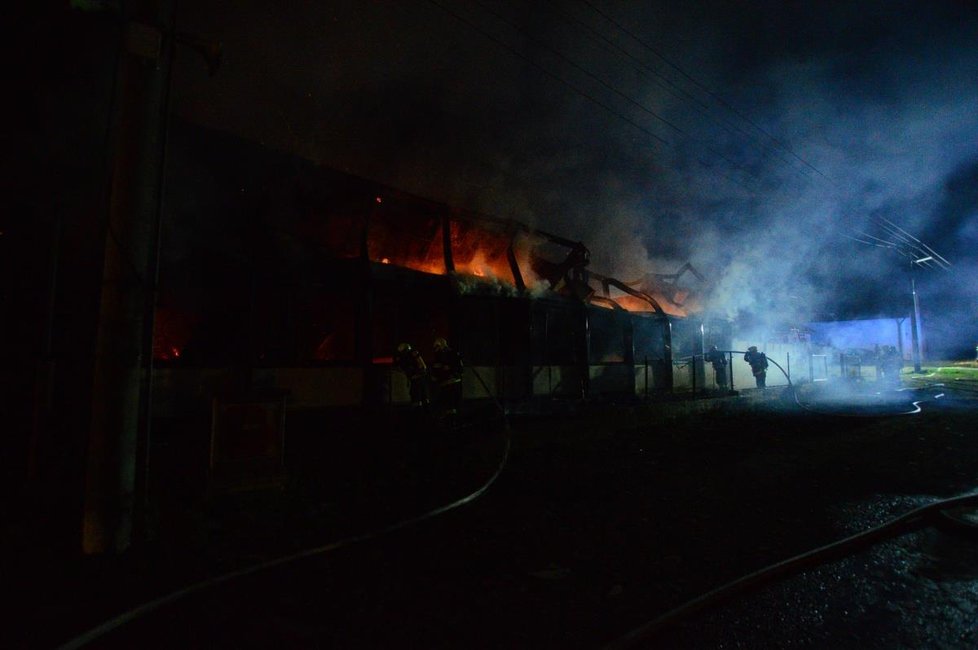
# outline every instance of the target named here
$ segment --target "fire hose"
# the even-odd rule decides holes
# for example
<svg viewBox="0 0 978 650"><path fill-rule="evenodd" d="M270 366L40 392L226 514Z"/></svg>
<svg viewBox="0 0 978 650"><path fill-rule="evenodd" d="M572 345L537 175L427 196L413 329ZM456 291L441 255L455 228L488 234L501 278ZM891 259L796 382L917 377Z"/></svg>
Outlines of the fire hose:
<svg viewBox="0 0 978 650"><path fill-rule="evenodd" d="M405 519L374 530L350 536L328 543L269 560L198 582L142 604L112 618L71 639L61 646L60 650L71 650L84 647L123 626L187 597L230 582L236 579L242 578L309 558L322 555L387 535L434 518L473 502L487 492L500 475L507 463L511 445L510 427L505 411L494 395L490 394L501 412L504 436L504 447L495 471L480 487L465 496L416 516ZM488 392L488 387L476 373L479 380Z"/></svg>
<svg viewBox="0 0 978 650"><path fill-rule="evenodd" d="M649 640L654 635L702 610L719 604L735 596L826 563L839 560L886 540L929 527L978 539L978 525L960 516L954 511L978 506L978 492L941 500L912 510L881 525L773 564L743 576L697 597L634 629L605 646L605 650L621 650Z"/></svg>
<svg viewBox="0 0 978 650"><path fill-rule="evenodd" d="M777 362L773 359L766 357L768 361L780 370L788 383L788 388L795 403L804 410L821 415L828 415L840 417L874 417L917 414L921 412L920 404L925 400L919 400L911 402L911 408L902 411L883 413L855 413L850 410L831 410L820 409L804 402L799 398L797 386L792 381L786 370ZM745 351L725 350L717 352L724 354L745 354Z"/></svg>
<svg viewBox="0 0 978 650"><path fill-rule="evenodd" d="M606 646L605 650L617 650L630 647L679 622L706 608L717 605L737 595L823 564L844 558L885 540L930 527L947 532L964 535L978 540L978 524L957 514L955 510L978 506L978 492L942 500L913 510L879 526L773 564L741 577L697 597L632 630ZM824 415L847 415L843 412L830 412L813 408L799 399L797 389L784 369L774 359L767 359L784 374L795 403L805 410ZM913 409L887 415L915 414L921 412L920 401L912 402ZM721 351L725 354L744 354L739 351Z"/></svg>

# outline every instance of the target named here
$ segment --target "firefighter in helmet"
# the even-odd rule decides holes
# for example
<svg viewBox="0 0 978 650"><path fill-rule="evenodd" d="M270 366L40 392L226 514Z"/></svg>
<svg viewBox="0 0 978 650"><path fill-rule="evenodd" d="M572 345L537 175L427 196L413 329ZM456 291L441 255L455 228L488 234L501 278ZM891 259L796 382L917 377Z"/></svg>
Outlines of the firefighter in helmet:
<svg viewBox="0 0 978 650"><path fill-rule="evenodd" d="M705 360L712 364L715 374L715 379L717 387L722 390L727 389L727 368L728 364L727 359L723 352L719 351L717 345L712 345L710 349L705 356Z"/></svg>
<svg viewBox="0 0 978 650"><path fill-rule="evenodd" d="M903 364L903 360L902 356L895 346L889 345L884 346L882 366L883 366L883 377L886 382L894 385L899 384L899 379Z"/></svg>
<svg viewBox="0 0 978 650"><path fill-rule="evenodd" d="M744 361L748 363L755 378L757 388L766 388L766 371L769 365L765 353L758 351L756 346L750 346L744 356Z"/></svg>
<svg viewBox="0 0 978 650"><path fill-rule="evenodd" d="M394 358L395 365L408 378L410 389L410 398L413 405L427 407L430 402L428 369L426 363L418 350L409 343L400 343L397 348Z"/></svg>
<svg viewBox="0 0 978 650"><path fill-rule="evenodd" d="M451 348L446 339L439 337L433 343L434 355L431 367L431 375L435 388L435 396L438 416L451 422L456 418L462 397L462 382L463 370L462 359L458 352Z"/></svg>

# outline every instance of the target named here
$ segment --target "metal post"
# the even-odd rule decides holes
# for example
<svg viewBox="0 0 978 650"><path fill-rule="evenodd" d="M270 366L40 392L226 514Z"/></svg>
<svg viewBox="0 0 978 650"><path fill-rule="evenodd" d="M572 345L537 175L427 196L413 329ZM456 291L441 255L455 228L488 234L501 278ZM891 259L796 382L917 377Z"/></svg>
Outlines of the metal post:
<svg viewBox="0 0 978 650"><path fill-rule="evenodd" d="M450 215L442 215L443 258L446 272L450 274L455 272L455 268L451 235L451 220Z"/></svg>
<svg viewBox="0 0 978 650"><path fill-rule="evenodd" d="M664 357L663 361L664 365L664 388L668 388L669 392L674 392L673 367L672 334L672 325L666 316L665 326L663 334L664 338Z"/></svg>
<svg viewBox="0 0 978 650"><path fill-rule="evenodd" d="M649 388L649 384L648 386L649 378L649 362L647 354L644 359L644 387L645 399L648 400Z"/></svg>
<svg viewBox="0 0 978 650"><path fill-rule="evenodd" d="M547 364L548 388L547 394L548 398L553 399L553 386L552 377L553 361L549 345L550 317L550 310L544 311L544 341L543 345L544 349L543 361Z"/></svg>
<svg viewBox="0 0 978 650"><path fill-rule="evenodd" d="M904 353L904 345L902 335L902 324L905 318L901 318L899 319L894 319L897 327L897 337L898 349L902 360Z"/></svg>
<svg viewBox="0 0 978 650"><path fill-rule="evenodd" d="M786 369L787 378L790 384L791 371L790 360L790 352L786 352L786 361L787 371Z"/></svg>
<svg viewBox="0 0 978 650"><path fill-rule="evenodd" d="M729 362L728 367L729 365L730 383L729 381L730 386L730 390L733 391L734 389L734 383L733 360L733 352L729 352Z"/></svg>
<svg viewBox="0 0 978 650"><path fill-rule="evenodd" d="M915 279L913 276L913 266L911 266L911 284L913 303L913 309L911 313L912 354L914 366L914 372L921 373L921 359L919 343L919 308L918 297L915 286Z"/></svg>

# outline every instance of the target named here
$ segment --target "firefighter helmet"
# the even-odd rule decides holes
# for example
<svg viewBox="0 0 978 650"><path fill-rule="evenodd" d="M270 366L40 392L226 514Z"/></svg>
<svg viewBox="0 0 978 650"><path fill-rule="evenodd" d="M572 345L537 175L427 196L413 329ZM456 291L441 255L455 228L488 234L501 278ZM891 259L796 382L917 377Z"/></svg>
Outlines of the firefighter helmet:
<svg viewBox="0 0 978 650"><path fill-rule="evenodd" d="M413 348L409 343L402 343L397 346L397 354L405 354L411 352Z"/></svg>
<svg viewBox="0 0 978 650"><path fill-rule="evenodd" d="M438 337L434 340L433 347L435 351L440 351L444 350L448 348L448 344L445 338Z"/></svg>

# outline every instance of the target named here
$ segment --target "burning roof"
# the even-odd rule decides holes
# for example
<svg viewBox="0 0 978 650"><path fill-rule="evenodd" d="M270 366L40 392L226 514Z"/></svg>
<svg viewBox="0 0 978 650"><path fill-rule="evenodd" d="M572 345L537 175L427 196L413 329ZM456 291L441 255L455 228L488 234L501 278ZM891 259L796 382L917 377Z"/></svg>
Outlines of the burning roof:
<svg viewBox="0 0 978 650"><path fill-rule="evenodd" d="M705 287L705 280L689 263L673 274L648 274L634 281L625 282L589 270L590 253L585 244L532 228L517 221L499 219L464 211L391 190L357 206L347 204L343 213L331 211L309 214L304 233L315 239L328 254L338 257L351 257L352 244L359 241L359 255L375 263L392 265L431 274L452 275L465 281L456 284L461 290L492 289L520 295L563 295L604 307L685 316L698 311L696 294ZM364 216L353 215L359 209Z"/></svg>

